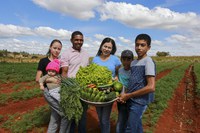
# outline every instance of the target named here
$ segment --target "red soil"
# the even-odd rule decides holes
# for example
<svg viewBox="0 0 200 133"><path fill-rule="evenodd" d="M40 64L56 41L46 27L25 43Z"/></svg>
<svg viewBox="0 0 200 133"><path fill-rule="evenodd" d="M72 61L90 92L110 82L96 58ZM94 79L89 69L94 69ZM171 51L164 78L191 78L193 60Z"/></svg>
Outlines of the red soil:
<svg viewBox="0 0 200 133"><path fill-rule="evenodd" d="M23 114L30 110L34 110L34 108L47 104L43 97L39 97L41 98L36 98L24 101L16 102L11 102L8 104L4 106L0 106L0 114L4 116L9 114L13 114L17 112ZM88 133L100 133L100 129L98 125L98 120L96 110L94 107L90 107L88 110L87 117L87 129ZM0 87L0 93L7 93L13 92L13 90L8 88L12 88L15 84L9 83L11 84L1 84ZM171 72L171 68L170 70L166 70L157 74L156 80L160 79L161 78ZM168 122L168 120L166 123L164 116L166 116L165 114L160 121L159 119L159 125L157 126L163 127L162 128L156 128L159 129L155 132L161 132L164 130L158 130L163 128L164 128L166 126L164 126L160 125L160 123L165 123L164 125ZM113 121L111 121L111 133L115 133L115 129L116 123ZM173 110L178 109L180 110L180 107L176 105L176 106L171 105L172 104L170 101L170 107ZM117 107L115 102L113 105L113 111L116 111L117 113ZM0 132L4 133L5 131L4 129L0 128ZM168 113L167 116L168 119L170 113ZM173 111L171 113L171 115L174 114ZM183 86L182 83L180 86L184 87ZM1 124L3 122L0 122L0 126ZM34 128L33 133L35 130ZM187 103L189 101L188 99ZM185 80L181 81L182 82ZM195 123L197 124L196 121ZM188 106L187 108L189 108ZM191 106L190 108L192 108ZM165 133L167 133L166 131ZM7 89L7 92L6 91Z"/></svg>
<svg viewBox="0 0 200 133"><path fill-rule="evenodd" d="M180 82L178 87L175 92L173 98L169 101L168 106L168 108L164 111L157 124L155 131L155 133L200 133L200 117L199 112L200 114L200 109L197 110L195 103L199 105L196 101L200 101L196 99L195 100L194 84L195 86L194 76L192 70L193 70L191 65L185 72L185 76L183 78ZM187 99L186 96L186 87L188 91L187 95Z"/></svg>

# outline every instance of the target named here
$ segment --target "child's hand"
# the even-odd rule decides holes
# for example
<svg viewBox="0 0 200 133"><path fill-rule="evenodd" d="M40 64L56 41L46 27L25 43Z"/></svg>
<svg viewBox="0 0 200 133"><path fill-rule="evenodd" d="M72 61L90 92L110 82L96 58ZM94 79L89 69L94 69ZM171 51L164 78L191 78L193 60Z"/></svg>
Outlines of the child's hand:
<svg viewBox="0 0 200 133"><path fill-rule="evenodd" d="M129 99L128 96L130 94L125 93L121 93L119 96L119 102L123 103L127 103L125 102Z"/></svg>
<svg viewBox="0 0 200 133"><path fill-rule="evenodd" d="M116 76L112 79L115 81L119 81L118 76Z"/></svg>
<svg viewBox="0 0 200 133"><path fill-rule="evenodd" d="M40 89L43 90L44 90L44 85L42 84L40 84Z"/></svg>
<svg viewBox="0 0 200 133"><path fill-rule="evenodd" d="M61 79L57 79L56 84L61 84Z"/></svg>

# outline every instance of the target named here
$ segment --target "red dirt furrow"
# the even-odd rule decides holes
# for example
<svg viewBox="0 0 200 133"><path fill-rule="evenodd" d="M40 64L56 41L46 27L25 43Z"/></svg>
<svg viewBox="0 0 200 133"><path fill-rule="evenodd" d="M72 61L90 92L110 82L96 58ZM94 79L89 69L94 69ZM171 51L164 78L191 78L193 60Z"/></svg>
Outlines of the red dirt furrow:
<svg viewBox="0 0 200 133"><path fill-rule="evenodd" d="M199 133L200 131L199 124L198 126L199 120L200 122L198 111L197 113L196 108L194 103L195 99L194 94L194 89L195 81L194 83L193 76L191 71L192 66L190 66L185 72L185 74L181 81L180 81L179 85L174 94L173 98L169 101L168 106L168 107L163 113L158 121L155 129L155 133L173 133L171 132L178 133ZM186 87L188 91L187 95L187 99L186 96Z"/></svg>
<svg viewBox="0 0 200 133"><path fill-rule="evenodd" d="M27 100L22 100L18 102L12 102L4 106L1 106L0 109L0 114L3 115L18 113L23 113L28 111L33 110L37 107L42 106L46 104L47 104L44 98L45 97L38 97L40 98L35 98Z"/></svg>
<svg viewBox="0 0 200 133"><path fill-rule="evenodd" d="M0 87L0 94L8 94L14 92L19 91L23 89L28 89L26 90L33 89L35 86L35 88L38 87L38 84L34 82L27 82L13 83L9 83L1 84ZM13 89L16 85L17 87L16 88L18 89Z"/></svg>
<svg viewBox="0 0 200 133"><path fill-rule="evenodd" d="M156 75L156 81L160 79L170 73L173 69L167 69L163 71L162 71Z"/></svg>

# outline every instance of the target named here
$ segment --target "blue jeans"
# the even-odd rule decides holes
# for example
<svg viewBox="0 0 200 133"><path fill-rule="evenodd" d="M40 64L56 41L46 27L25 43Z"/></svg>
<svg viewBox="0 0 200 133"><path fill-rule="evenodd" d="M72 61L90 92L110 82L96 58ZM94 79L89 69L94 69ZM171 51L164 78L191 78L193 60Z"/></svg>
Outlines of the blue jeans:
<svg viewBox="0 0 200 133"><path fill-rule="evenodd" d="M51 108L51 112L50 121L48 127L47 133L56 133L57 130L59 125L60 125L59 129L60 127L59 133L69 133L71 122L72 121L70 121L65 118L63 113L59 106L59 104L57 100L56 100L52 97L51 97L47 88L45 88L44 91L44 96L46 100L50 106Z"/></svg>
<svg viewBox="0 0 200 133"><path fill-rule="evenodd" d="M80 122L79 120L78 129L78 133L86 133L86 119L87 113L88 105L82 101L81 102L81 103L83 107L83 112ZM76 124L74 119L71 124L70 133L75 133Z"/></svg>
<svg viewBox="0 0 200 133"><path fill-rule="evenodd" d="M110 104L112 105L109 105L102 107L96 107L97 115L98 113L98 118L100 123L101 133L110 133L110 116L112 108L112 106L114 104Z"/></svg>
<svg viewBox="0 0 200 133"><path fill-rule="evenodd" d="M145 111L147 107L147 105L142 105L134 102L130 100L128 102L128 109L129 113L128 120L127 124L126 133L143 133L142 120L142 116Z"/></svg>
<svg viewBox="0 0 200 133"><path fill-rule="evenodd" d="M125 133L126 125L127 125L128 115L128 108L126 103L117 103L118 111L118 119L116 127L116 133Z"/></svg>

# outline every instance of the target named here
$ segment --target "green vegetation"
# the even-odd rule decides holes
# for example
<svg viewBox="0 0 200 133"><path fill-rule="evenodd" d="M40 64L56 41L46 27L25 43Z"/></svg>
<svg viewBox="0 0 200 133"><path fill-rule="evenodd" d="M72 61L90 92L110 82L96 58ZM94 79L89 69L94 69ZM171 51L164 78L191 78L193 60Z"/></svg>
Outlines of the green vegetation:
<svg viewBox="0 0 200 133"><path fill-rule="evenodd" d="M0 63L0 81L1 83L16 82L23 82L34 81L37 69L37 63Z"/></svg>
<svg viewBox="0 0 200 133"><path fill-rule="evenodd" d="M160 57L161 56L165 56L163 57L170 56L170 53L168 52L163 52L165 51L161 52L159 51L155 54Z"/></svg>
<svg viewBox="0 0 200 133"><path fill-rule="evenodd" d="M152 57L155 62L159 62L168 63L170 62L183 63L189 62L190 63L200 62L200 56L169 56L167 57Z"/></svg>
<svg viewBox="0 0 200 133"><path fill-rule="evenodd" d="M171 69L179 66L183 64L184 63L178 62L169 62L165 63L161 62L156 62L156 72L158 73L164 70Z"/></svg>
<svg viewBox="0 0 200 133"><path fill-rule="evenodd" d="M31 111L23 115L21 115L17 113L13 115L10 115L8 120L4 123L3 123L1 127L6 128L4 129L8 129L13 133L24 133L34 128L35 127L42 127L40 126L47 124L49 122L50 114L49 107L48 105L37 108L33 111Z"/></svg>
<svg viewBox="0 0 200 133"><path fill-rule="evenodd" d="M197 95L199 98L200 96L200 63L195 63L194 66L195 77L196 83L196 87L195 85L196 89L195 87Z"/></svg>
<svg viewBox="0 0 200 133"><path fill-rule="evenodd" d="M108 84L111 80L112 82L112 73L107 67L98 65L94 63L90 64L89 66L85 67L80 67L80 68L76 75L77 81L81 84L79 85L83 86L93 83L91 84L95 84L99 86L99 85L103 85Z"/></svg>
<svg viewBox="0 0 200 133"><path fill-rule="evenodd" d="M67 79L62 79L61 86L60 96L61 96L60 106L62 107L64 114L67 118L69 120L70 120L74 119L77 124L78 124L78 122L81 118L83 112L83 108L81 103L80 100L80 88L79 84L75 78L65 78Z"/></svg>

